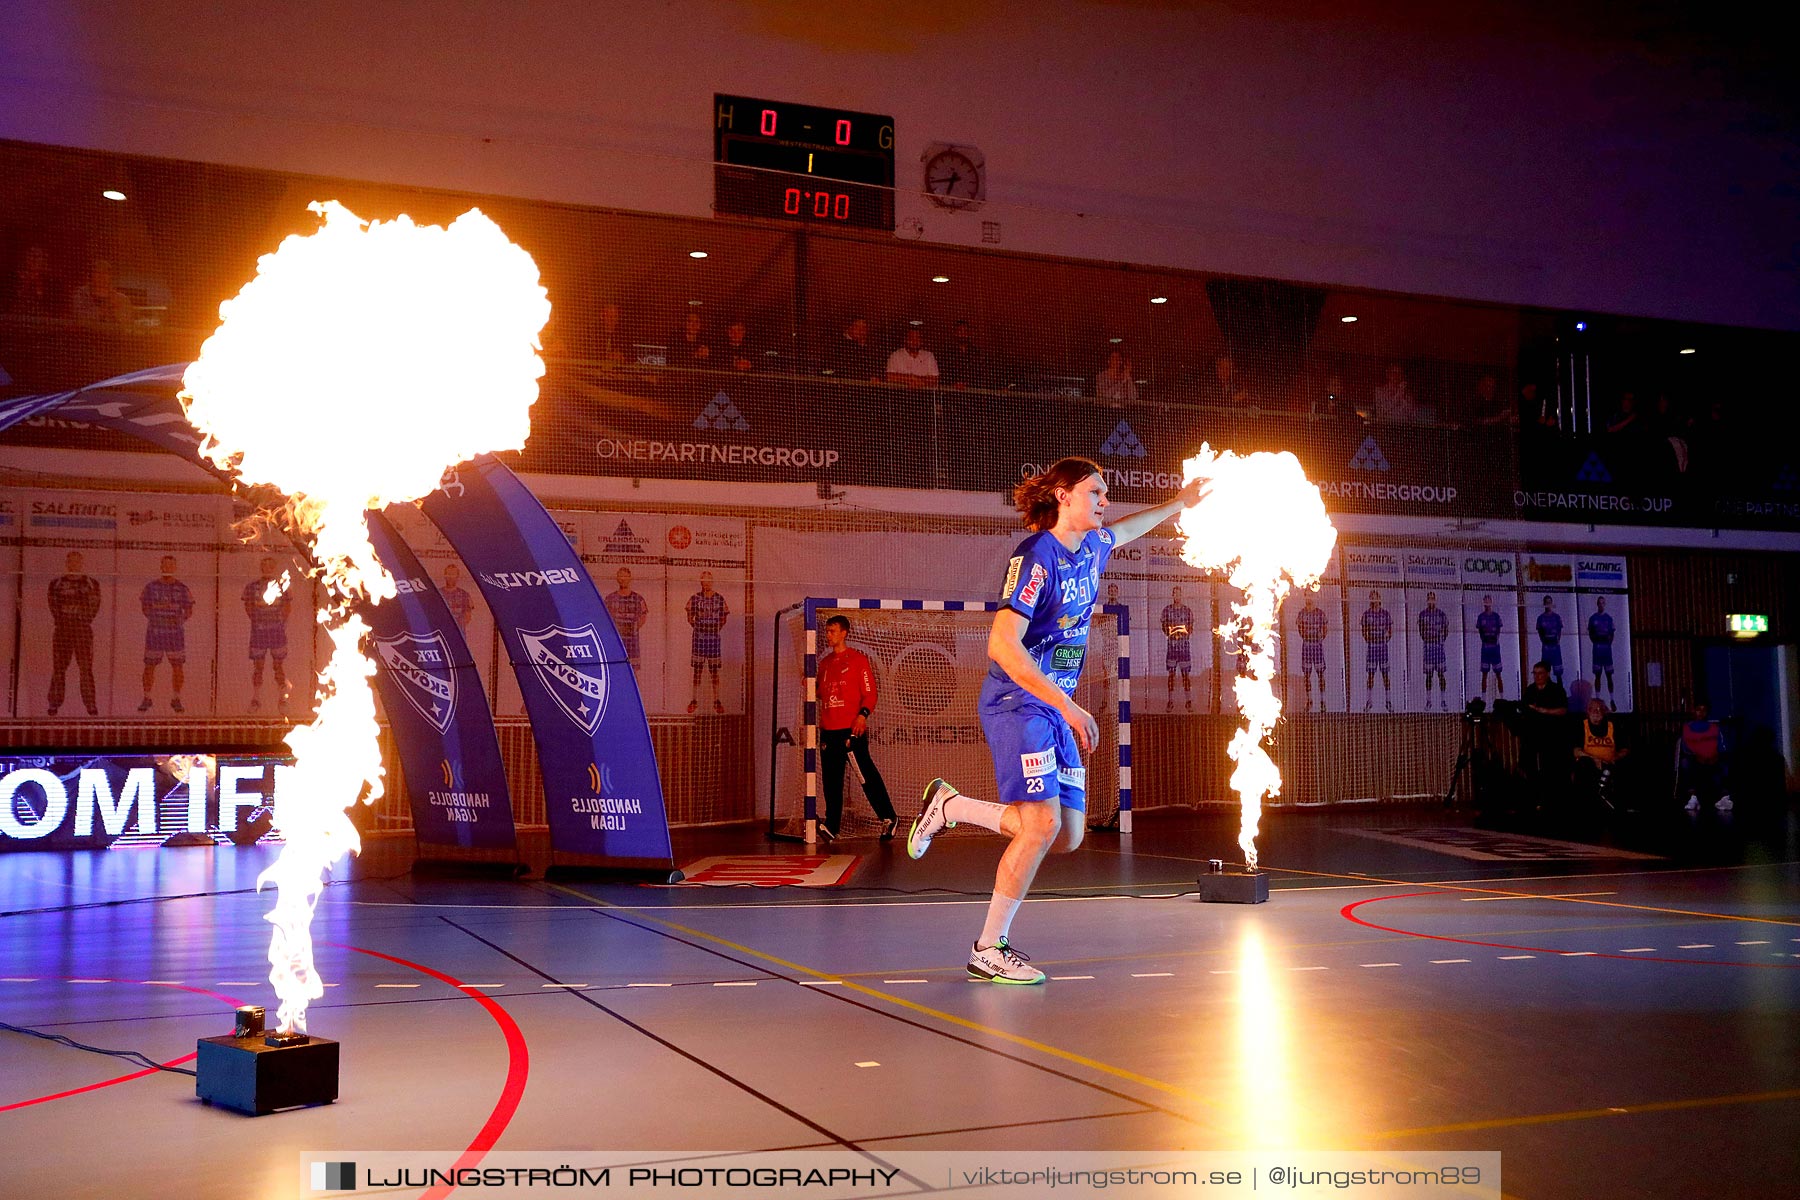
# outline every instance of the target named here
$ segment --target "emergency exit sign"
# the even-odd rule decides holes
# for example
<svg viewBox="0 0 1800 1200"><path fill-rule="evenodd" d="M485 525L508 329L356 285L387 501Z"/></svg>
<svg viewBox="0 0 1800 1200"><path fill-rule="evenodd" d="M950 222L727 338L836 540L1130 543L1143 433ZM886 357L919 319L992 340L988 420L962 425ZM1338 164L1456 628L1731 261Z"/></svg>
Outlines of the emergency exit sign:
<svg viewBox="0 0 1800 1200"><path fill-rule="evenodd" d="M1767 632L1769 628L1769 617L1765 614L1733 613L1728 615L1728 630L1734 634L1758 634Z"/></svg>

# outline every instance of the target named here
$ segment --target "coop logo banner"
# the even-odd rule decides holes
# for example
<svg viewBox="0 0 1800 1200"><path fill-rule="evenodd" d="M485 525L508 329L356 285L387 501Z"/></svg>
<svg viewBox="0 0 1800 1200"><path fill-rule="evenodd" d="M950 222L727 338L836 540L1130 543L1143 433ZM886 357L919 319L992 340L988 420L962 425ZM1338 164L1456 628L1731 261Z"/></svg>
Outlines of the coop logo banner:
<svg viewBox="0 0 1800 1200"><path fill-rule="evenodd" d="M416 711L441 732L447 732L455 717L457 688L451 649L440 631L425 637L407 633L393 637L373 639L379 659L400 685L400 689Z"/></svg>
<svg viewBox="0 0 1800 1200"><path fill-rule="evenodd" d="M585 625L575 630L556 626L545 629L517 631L539 680L563 712L589 735L595 733L605 712L608 690L607 669L602 657L601 642L593 625Z"/></svg>

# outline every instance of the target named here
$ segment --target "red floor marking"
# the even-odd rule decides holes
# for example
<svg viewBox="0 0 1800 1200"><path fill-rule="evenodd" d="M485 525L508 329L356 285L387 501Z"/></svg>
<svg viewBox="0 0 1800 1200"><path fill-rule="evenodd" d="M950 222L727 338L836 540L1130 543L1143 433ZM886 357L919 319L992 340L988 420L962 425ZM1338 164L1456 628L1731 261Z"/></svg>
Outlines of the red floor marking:
<svg viewBox="0 0 1800 1200"><path fill-rule="evenodd" d="M37 1097L0 1106L0 1113L61 1099L161 1073L157 1070L147 1068L142 1070L69 1090ZM177 984L149 984L144 981L107 979L107 983L129 983L147 986L169 987L215 998L234 1008L241 1006L244 1002L207 989ZM193 1060L198 1056L196 1051L161 1064L166 1067L175 1067Z"/></svg>
<svg viewBox="0 0 1800 1200"><path fill-rule="evenodd" d="M1442 892L1429 891L1372 897L1350 903L1340 909L1340 915L1351 922L1373 929L1413 937L1468 945L1529 951L1554 956L1563 956L1568 952L1542 947L1500 943L1432 934L1378 924L1357 916L1354 910L1366 904L1389 900L1447 894ZM1730 960L1709 960L1641 955L1628 955L1591 952L1581 955L1625 961L1783 969L1791 970L1800 969L1800 964L1745 962Z"/></svg>
<svg viewBox="0 0 1800 1200"><path fill-rule="evenodd" d="M495 1144L515 1114L524 1093L529 1072L529 1054L525 1036L508 1012L484 992L469 987L453 977L421 964L395 956L347 944L343 948L413 969L456 988L479 1002L500 1027L506 1042L509 1058L507 1074L500 1096L486 1122L454 1165L456 1171L476 1166ZM442 1184L423 1194L420 1200L441 1200L453 1191L455 1185Z"/></svg>

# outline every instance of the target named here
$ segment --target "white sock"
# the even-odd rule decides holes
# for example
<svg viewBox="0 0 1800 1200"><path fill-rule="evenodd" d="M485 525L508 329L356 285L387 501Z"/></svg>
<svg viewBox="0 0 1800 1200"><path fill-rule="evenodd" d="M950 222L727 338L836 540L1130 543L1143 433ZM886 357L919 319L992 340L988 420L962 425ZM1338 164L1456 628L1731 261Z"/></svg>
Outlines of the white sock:
<svg viewBox="0 0 1800 1200"><path fill-rule="evenodd" d="M995 890L992 897L986 920L978 945L982 948L988 948L997 944L1001 938L1009 934L1011 921L1022 903L1022 899L1004 895Z"/></svg>
<svg viewBox="0 0 1800 1200"><path fill-rule="evenodd" d="M957 824L974 824L997 833L1002 831L1001 820L1007 807L1002 804L977 800L957 793L946 802L944 810L947 821Z"/></svg>

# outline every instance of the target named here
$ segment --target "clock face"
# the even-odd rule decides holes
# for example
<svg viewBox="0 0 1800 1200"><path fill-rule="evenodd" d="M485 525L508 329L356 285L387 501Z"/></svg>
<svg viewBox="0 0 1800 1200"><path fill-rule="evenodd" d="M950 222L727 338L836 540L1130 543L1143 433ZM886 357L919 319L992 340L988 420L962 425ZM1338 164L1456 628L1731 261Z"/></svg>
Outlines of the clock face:
<svg viewBox="0 0 1800 1200"><path fill-rule="evenodd" d="M955 149L947 149L933 156L925 165L925 183L927 191L941 204L951 207L963 207L979 199L982 193L981 167L966 154Z"/></svg>

